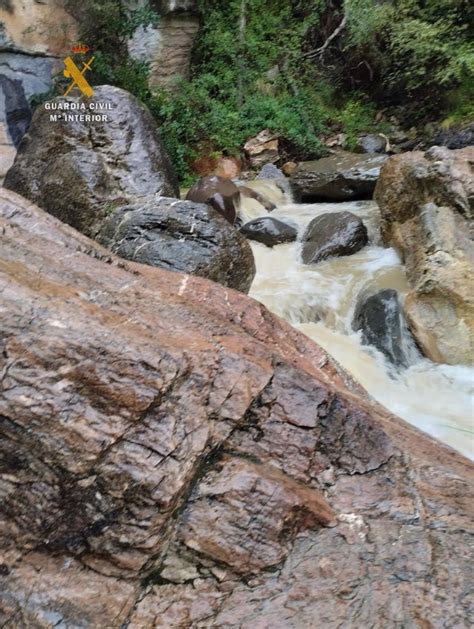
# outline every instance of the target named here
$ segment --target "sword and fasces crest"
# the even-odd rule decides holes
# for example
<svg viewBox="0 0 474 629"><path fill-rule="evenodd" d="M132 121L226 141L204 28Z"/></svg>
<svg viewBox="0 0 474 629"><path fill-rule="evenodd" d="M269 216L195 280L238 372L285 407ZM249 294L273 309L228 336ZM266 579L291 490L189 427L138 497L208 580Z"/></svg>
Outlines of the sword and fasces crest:
<svg viewBox="0 0 474 629"><path fill-rule="evenodd" d="M67 57L64 61L65 68L63 73L66 78L71 78L72 82L67 89L64 96L68 96L72 89L77 86L84 95L88 97L93 97L94 91L85 78L86 71L90 70L95 57L92 56L88 61L84 62L81 70L78 67L71 57ZM84 54L88 52L89 48L86 46L77 46L72 49L72 52Z"/></svg>

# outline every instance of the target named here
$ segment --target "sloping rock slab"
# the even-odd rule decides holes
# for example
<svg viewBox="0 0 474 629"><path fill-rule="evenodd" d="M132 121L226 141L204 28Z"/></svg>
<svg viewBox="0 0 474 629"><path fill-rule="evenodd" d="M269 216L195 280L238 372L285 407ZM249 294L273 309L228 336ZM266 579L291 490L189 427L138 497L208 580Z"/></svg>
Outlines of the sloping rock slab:
<svg viewBox="0 0 474 629"><path fill-rule="evenodd" d="M179 197L179 189L175 175L150 112L132 95L116 87L102 86L96 88L91 99L75 97L59 97L37 107L28 134L24 137L13 165L7 174L4 185L38 204L50 213L89 236L95 237L107 217L116 205L138 197L156 194ZM60 106L79 107L85 104L95 106L95 110L52 110L47 107ZM55 122L50 119L51 114L61 116L82 115L83 119L66 120L62 117ZM111 111L96 109L101 104L112 107ZM85 118L92 115L97 116L91 121Z"/></svg>
<svg viewBox="0 0 474 629"><path fill-rule="evenodd" d="M215 626L308 627L315 626L469 626L473 496L472 467L464 458L386 413L373 403L350 392L322 350L248 297L208 281L124 261L16 195L1 188L0 325L1 332L0 453L0 622L3 626L173 628Z"/></svg>
<svg viewBox="0 0 474 629"><path fill-rule="evenodd" d="M200 276L207 278L243 292L248 292L255 274L255 265L251 249L244 237L210 206L203 204L162 197L154 197L144 199L117 209L104 225L97 240L120 257L149 265Z"/></svg>
<svg viewBox="0 0 474 629"><path fill-rule="evenodd" d="M355 199L371 199L380 173L380 169L387 156L383 155L365 155L339 152L331 156L314 161L300 163L291 176L291 183L297 197L303 200L319 200L328 199L338 201L343 201Z"/></svg>

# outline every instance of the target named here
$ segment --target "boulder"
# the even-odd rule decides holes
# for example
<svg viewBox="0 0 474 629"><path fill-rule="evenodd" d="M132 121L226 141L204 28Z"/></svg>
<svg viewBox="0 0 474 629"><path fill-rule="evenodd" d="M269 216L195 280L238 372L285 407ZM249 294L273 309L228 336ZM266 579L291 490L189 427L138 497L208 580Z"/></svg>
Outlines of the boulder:
<svg viewBox="0 0 474 629"><path fill-rule="evenodd" d="M267 199L261 194L257 191L247 186L239 185L239 190L241 195L255 200L259 203L269 212L271 212L276 209L276 205L274 203Z"/></svg>
<svg viewBox="0 0 474 629"><path fill-rule="evenodd" d="M465 148L474 145L474 123L471 123L465 126L439 130L430 141L430 144L436 146L443 146L451 150Z"/></svg>
<svg viewBox="0 0 474 629"><path fill-rule="evenodd" d="M204 145L200 151L200 155L191 163L192 171L201 177L206 177L211 175L215 175L227 179L236 179L242 174L242 162L240 158L228 156L217 156L213 154L214 152L211 147Z"/></svg>
<svg viewBox="0 0 474 629"><path fill-rule="evenodd" d="M303 236L302 260L306 264L315 264L330 257L351 255L357 252L367 244L368 240L367 230L361 219L352 213L344 211L340 212L322 214L310 222Z"/></svg>
<svg viewBox="0 0 474 629"><path fill-rule="evenodd" d="M7 627L167 627L282 627L341 626L469 626L468 585L473 561L469 542L474 518L473 467L465 458L387 413L375 403L351 392L324 351L251 298L206 280L124 261L13 193L0 188L0 306L1 310L0 473L0 625Z"/></svg>
<svg viewBox="0 0 474 629"><path fill-rule="evenodd" d="M290 161L285 163L282 167L282 171L284 175L289 177L296 171L297 167L297 163L292 161Z"/></svg>
<svg viewBox="0 0 474 629"><path fill-rule="evenodd" d="M360 153L375 154L381 154L386 153L390 145L387 137L382 134L379 133L375 134L367 134L359 136L356 147L356 151Z"/></svg>
<svg viewBox="0 0 474 629"><path fill-rule="evenodd" d="M256 168L268 163L272 163L278 160L279 156L279 136L267 129L261 132L256 136L247 140L244 146L244 150L250 163L253 168Z"/></svg>
<svg viewBox="0 0 474 629"><path fill-rule="evenodd" d="M109 86L99 86L88 103L111 106L110 112L93 115L93 121L81 120L80 116L85 111L78 109L51 109L55 107L80 107L86 103L85 97L58 97L36 108L29 132L22 142L13 165L7 174L4 185L43 207L50 213L89 236L95 237L114 207L136 197L157 194L169 196L180 196L177 180L150 113L135 97L121 89ZM80 114L75 121L66 120L63 116ZM51 114L61 116L55 123L50 118Z"/></svg>
<svg viewBox="0 0 474 629"><path fill-rule="evenodd" d="M255 265L251 249L243 237L227 221L208 205L162 197L149 197L116 209L104 225L96 240L121 257L148 265L200 276L241 291L248 292L255 274Z"/></svg>
<svg viewBox="0 0 474 629"><path fill-rule="evenodd" d="M285 179L284 173L278 167L271 163L268 163L263 166L260 171L256 177L257 180L280 180Z"/></svg>
<svg viewBox="0 0 474 629"><path fill-rule="evenodd" d="M353 329L362 331L362 342L367 345L372 345L378 350L394 365L404 367L408 366L408 359L404 347L404 335L406 329L396 290L391 289L385 289L371 296L358 305L354 314Z"/></svg>
<svg viewBox="0 0 474 629"><path fill-rule="evenodd" d="M388 156L383 155L365 155L339 152L331 156L314 161L300 163L291 176L291 183L297 197L303 200L317 200L328 199L338 201L343 201L355 199L371 199L374 191L376 182L379 176L381 166Z"/></svg>
<svg viewBox="0 0 474 629"><path fill-rule="evenodd" d="M240 232L247 238L264 244L268 247L272 247L276 245L296 241L298 231L293 227L283 222L271 217L262 217L248 222L241 227Z"/></svg>
<svg viewBox="0 0 474 629"><path fill-rule="evenodd" d="M198 180L188 192L186 196L186 200L193 201L197 203L206 203L216 210L233 225L235 223L240 202L240 195L239 188L231 180L217 176L208 176Z"/></svg>
<svg viewBox="0 0 474 629"><path fill-rule="evenodd" d="M410 290L405 302L405 312L413 334L426 356L437 362L452 364L473 364L472 340L474 336L474 299L472 287L474 268L474 248L472 240L474 208L474 184L471 165L474 161L474 147L453 151L436 146L425 153L415 152L391 157L383 167L376 193L382 216L382 231L385 242L398 248L405 260Z"/></svg>

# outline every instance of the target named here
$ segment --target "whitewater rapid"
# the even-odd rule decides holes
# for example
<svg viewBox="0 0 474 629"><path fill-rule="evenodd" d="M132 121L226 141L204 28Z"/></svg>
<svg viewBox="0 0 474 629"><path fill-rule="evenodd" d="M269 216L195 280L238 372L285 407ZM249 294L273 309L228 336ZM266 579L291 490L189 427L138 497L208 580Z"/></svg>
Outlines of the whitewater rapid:
<svg viewBox="0 0 474 629"><path fill-rule="evenodd" d="M396 251L382 246L379 227L379 213L376 204L371 201L336 203L296 204L288 201L288 196L270 182L253 182L249 184L278 205L271 216L298 228L300 238L309 222L321 213L349 211L361 217L369 231L369 245L354 255L327 260L316 265L306 265L301 262L301 241L269 248L262 244L251 242L257 269L250 295L319 344L366 389L371 396L390 411L474 460L473 410L474 406L474 368L436 364L420 355L408 331L402 340L409 357L409 368L395 368L376 348L361 344L361 334L352 329L354 311L360 301L381 290L389 288L397 290L402 304L408 289L404 266ZM241 218L245 221L267 214L259 203L247 199L241 209Z"/></svg>

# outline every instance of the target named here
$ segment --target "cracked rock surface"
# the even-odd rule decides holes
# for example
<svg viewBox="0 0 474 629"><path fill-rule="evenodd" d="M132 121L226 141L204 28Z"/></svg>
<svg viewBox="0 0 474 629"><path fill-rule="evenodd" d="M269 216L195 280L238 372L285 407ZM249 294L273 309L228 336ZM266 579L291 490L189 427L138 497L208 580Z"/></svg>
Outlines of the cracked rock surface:
<svg viewBox="0 0 474 629"><path fill-rule="evenodd" d="M17 195L0 188L0 377L0 626L5 627L124 627L129 629L203 627L275 628L326 627L469 627L474 621L470 580L473 507L473 466L458 454L392 416L361 394L353 393L323 350L247 296L202 279L124 261Z"/></svg>
<svg viewBox="0 0 474 629"><path fill-rule="evenodd" d="M473 287L474 267L474 146L452 151L443 147L432 147L427 152L415 151L390 157L382 168L375 195L382 213L382 233L385 243L396 247L403 256L411 289L407 296L404 307L410 328L424 354L432 360L439 363L472 365L474 360L473 346L474 330L474 294Z"/></svg>

